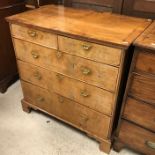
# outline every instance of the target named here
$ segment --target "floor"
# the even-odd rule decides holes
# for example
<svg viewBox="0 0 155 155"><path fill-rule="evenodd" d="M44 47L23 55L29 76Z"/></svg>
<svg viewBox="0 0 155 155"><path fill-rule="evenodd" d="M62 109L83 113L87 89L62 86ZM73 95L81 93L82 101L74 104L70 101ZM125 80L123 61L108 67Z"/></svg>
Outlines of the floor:
<svg viewBox="0 0 155 155"><path fill-rule="evenodd" d="M29 114L22 111L20 101L22 98L21 86L18 80L14 85L10 87L4 95L0 94L0 155L107 155L99 150L98 145L96 141L89 138L83 133L48 116L38 112L33 111ZM137 155L129 150L122 150L119 154L112 150L110 155Z"/></svg>

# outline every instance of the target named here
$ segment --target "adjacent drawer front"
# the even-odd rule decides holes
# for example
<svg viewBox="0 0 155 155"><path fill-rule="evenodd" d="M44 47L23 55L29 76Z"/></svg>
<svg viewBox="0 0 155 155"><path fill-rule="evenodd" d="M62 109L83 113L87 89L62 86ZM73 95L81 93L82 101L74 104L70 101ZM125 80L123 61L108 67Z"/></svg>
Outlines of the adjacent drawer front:
<svg viewBox="0 0 155 155"><path fill-rule="evenodd" d="M130 147L135 149L136 150L148 155L154 155L155 153L155 134L153 132L149 132L149 131L139 127L133 124L123 120L122 119L120 132L119 134L119 138L121 141L122 142L126 144ZM137 150L138 149L140 150Z"/></svg>
<svg viewBox="0 0 155 155"><path fill-rule="evenodd" d="M140 125L153 131L155 131L155 106L150 105L143 102L141 102L131 98L127 98L125 108L123 113L123 117L126 119L127 119Z"/></svg>
<svg viewBox="0 0 155 155"><path fill-rule="evenodd" d="M99 88L87 84L70 78L58 73L51 72L50 78L50 82L48 82L50 86L51 90L55 91L55 92L73 100L74 100L86 106L103 113L110 115L112 114L114 104L115 94L109 92Z"/></svg>
<svg viewBox="0 0 155 155"><path fill-rule="evenodd" d="M152 74L155 74L155 54L153 54L146 52L138 52L137 59L135 66L135 70L138 71L144 72Z"/></svg>
<svg viewBox="0 0 155 155"><path fill-rule="evenodd" d="M78 56L90 59L96 61L112 65L117 66L121 65L120 64L122 52L120 49L117 49L105 46L100 45L87 42L85 42L69 38L65 37L58 36L58 38L59 50L62 51Z"/></svg>
<svg viewBox="0 0 155 155"><path fill-rule="evenodd" d="M18 66L20 77L22 80L32 83L39 86L47 89L48 87L48 82L47 84L49 71L46 70L35 66L31 65L27 63L21 62L23 61L18 61L17 64L18 62Z"/></svg>
<svg viewBox="0 0 155 155"><path fill-rule="evenodd" d="M13 24L11 26L11 32L13 37L28 41L38 44L51 48L57 49L57 35L41 31L35 29L22 26Z"/></svg>
<svg viewBox="0 0 155 155"><path fill-rule="evenodd" d="M150 103L154 105L155 105L155 78L153 77L151 77L135 74L134 73L132 78L133 78L131 85L130 92L129 91L130 95L131 95L139 99Z"/></svg>
<svg viewBox="0 0 155 155"><path fill-rule="evenodd" d="M153 0L135 0L133 8L134 10L139 11L146 12L155 13L155 8L154 10L155 6L155 1Z"/></svg>
<svg viewBox="0 0 155 155"><path fill-rule="evenodd" d="M13 39L16 51L16 57L21 60L32 63L39 66L44 67L52 68L52 70L59 72L80 80L85 82L102 88L110 91L115 92L115 91L117 84L118 68L100 63L99 63L85 59L62 52L55 50L47 48L34 44L17 39Z"/></svg>
<svg viewBox="0 0 155 155"><path fill-rule="evenodd" d="M55 116L60 118L66 122L84 130L96 135L97 136L101 138L105 138L108 136L108 132L110 123L110 117L106 116L94 111L87 108L79 104L61 96L56 94L52 92L49 95L49 92L43 89L27 83L22 81L22 86L24 94L24 99L30 103L50 113Z"/></svg>

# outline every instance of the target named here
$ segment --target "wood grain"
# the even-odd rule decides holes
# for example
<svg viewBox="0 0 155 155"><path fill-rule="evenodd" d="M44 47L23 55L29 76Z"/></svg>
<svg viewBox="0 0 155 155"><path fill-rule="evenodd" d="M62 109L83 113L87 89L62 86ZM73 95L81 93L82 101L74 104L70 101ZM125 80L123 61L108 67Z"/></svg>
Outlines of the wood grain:
<svg viewBox="0 0 155 155"><path fill-rule="evenodd" d="M120 48L128 48L133 41L139 36L150 23L151 22L144 19L142 19L118 15L104 12L100 13L90 10L74 9L60 6L48 5L49 6L44 6L36 10L29 11L24 13L20 14L7 18L10 23L18 23L39 29L49 31L55 33L73 37L78 37L82 39L97 42L104 44L112 45L116 45Z"/></svg>
<svg viewBox="0 0 155 155"><path fill-rule="evenodd" d="M55 50L48 48L43 47L41 46L17 39L13 39L15 50L16 48L16 57L21 60L27 62L31 63L35 65L50 69L51 70L67 75L73 78L78 79L85 82L113 92L115 92L116 91L118 76L119 69L111 66L95 62L78 57L74 56Z"/></svg>
<svg viewBox="0 0 155 155"><path fill-rule="evenodd" d="M134 43L135 45L139 47L148 49L155 50L155 38L154 40L155 36L155 22L153 22L142 34L138 37Z"/></svg>
<svg viewBox="0 0 155 155"><path fill-rule="evenodd" d="M57 117L59 117L64 120L69 122L90 133L94 134L99 137L104 139L107 137L109 128L110 121L110 117L106 116L94 111L64 97L59 95L52 92L48 92L47 90L40 88L28 83L21 81L22 86L24 95L24 100L31 104L32 104L50 113L51 113Z"/></svg>
<svg viewBox="0 0 155 155"><path fill-rule="evenodd" d="M155 143L155 136L153 132L149 132L149 131L135 125L126 121L122 120L121 125L121 129L119 135L119 140L129 147L130 147L142 153L144 153L148 155L154 155L155 151L155 149L152 148L147 145L147 142Z"/></svg>
<svg viewBox="0 0 155 155"><path fill-rule="evenodd" d="M145 51L141 49L141 52L136 51L138 52L137 56L137 60L135 66L135 71L138 72L142 72L147 73L151 75L151 74L155 75L155 53L149 52L146 51L145 53Z"/></svg>
<svg viewBox="0 0 155 155"><path fill-rule="evenodd" d="M44 88L48 89L53 92L53 91L64 96L80 103L88 107L108 115L112 115L114 104L115 95L114 94L99 88L92 86L76 80L70 78L63 75L59 73L53 72L36 66L20 61L18 61L19 71L21 79L41 87Z"/></svg>
<svg viewBox="0 0 155 155"><path fill-rule="evenodd" d="M48 86L48 82L47 82L49 78L49 71L42 68L40 68L36 66L34 66L32 65L18 60L17 62L18 64L18 68L20 76L21 79L23 80L39 86L43 88L46 88L47 90Z"/></svg>
<svg viewBox="0 0 155 155"><path fill-rule="evenodd" d="M14 24L12 24L11 27L11 32L13 37L28 41L41 45L55 49L57 49L57 36L55 34L49 33L42 31L37 30L33 28L29 28Z"/></svg>
<svg viewBox="0 0 155 155"><path fill-rule="evenodd" d="M59 73L51 72L50 78L48 83L49 83L50 90L51 90L66 97L78 102L88 107L103 113L108 115L112 115L113 111L114 105L115 94L109 92L99 88L83 83L65 76ZM53 82L50 82L51 81Z"/></svg>
<svg viewBox="0 0 155 155"><path fill-rule="evenodd" d="M59 36L58 37L59 50L71 54L82 57L99 62L116 66L119 66L120 64L122 54L122 50L121 49L113 48L107 46L103 46L96 44L88 42L86 42L78 40L65 37ZM89 49L84 49L87 47Z"/></svg>
<svg viewBox="0 0 155 155"><path fill-rule="evenodd" d="M147 102L153 104L151 105L155 105L155 79L154 77L150 77L142 75L134 74L133 76L133 80L131 84L131 87L129 93L130 95L135 97L139 99Z"/></svg>
<svg viewBox="0 0 155 155"><path fill-rule="evenodd" d="M146 103L142 102L139 101L131 98L127 98L126 102L126 106L125 106L123 114L123 118L124 118L133 122L143 127L153 131L155 132L155 106L150 105Z"/></svg>
<svg viewBox="0 0 155 155"><path fill-rule="evenodd" d="M124 0L122 8L122 14L123 14L131 16L144 18L153 19L155 18L155 12L154 10L155 4L154 0L129 0L131 1L127 0Z"/></svg>

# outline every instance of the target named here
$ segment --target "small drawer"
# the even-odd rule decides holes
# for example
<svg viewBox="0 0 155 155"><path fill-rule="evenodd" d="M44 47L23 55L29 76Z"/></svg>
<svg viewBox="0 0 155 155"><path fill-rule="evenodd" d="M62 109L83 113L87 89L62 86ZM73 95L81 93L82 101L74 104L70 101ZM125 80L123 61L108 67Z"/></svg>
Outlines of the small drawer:
<svg viewBox="0 0 155 155"><path fill-rule="evenodd" d="M154 74L155 76L155 54L146 52L138 52L136 60L135 69L136 72L145 72L150 74Z"/></svg>
<svg viewBox="0 0 155 155"><path fill-rule="evenodd" d="M46 90L38 87L23 81L21 82L24 95L24 100L31 104L37 106L40 110L44 110L50 114L72 125L85 131L93 134L100 138L107 138L110 124L110 117L106 116L94 111L64 97L59 95L52 92L51 91L49 95L49 92Z"/></svg>
<svg viewBox="0 0 155 155"><path fill-rule="evenodd" d="M115 66L119 66L121 61L122 50L120 49L113 48L96 44L88 42L86 42L69 38L60 36L58 36L58 38L59 50L62 51L78 56L92 60L103 63L108 64Z"/></svg>
<svg viewBox="0 0 155 155"><path fill-rule="evenodd" d="M96 87L79 81L65 76L59 73L53 72L51 72L50 78L48 83L49 83L50 90L51 90L66 97L71 99L88 107L105 114L112 115L115 99L115 94L112 93ZM52 80L52 84L51 82Z"/></svg>
<svg viewBox="0 0 155 155"><path fill-rule="evenodd" d="M44 69L30 64L20 61L16 62L18 63L18 68L20 76L21 79L28 82L32 83L46 89L48 88L48 83L47 83L49 75L49 71L48 71Z"/></svg>
<svg viewBox="0 0 155 155"><path fill-rule="evenodd" d="M17 38L31 42L44 46L55 49L57 49L57 35L51 33L43 32L45 31L40 31L36 29L32 28L30 28L23 26L12 24L11 27L11 32L13 37L16 38Z"/></svg>
<svg viewBox="0 0 155 155"><path fill-rule="evenodd" d="M127 98L124 111L123 114L123 116L124 118L129 120L137 124L142 126L143 127L147 128L153 131L155 131L155 106L153 106L149 104L142 102L136 100L131 98Z"/></svg>
<svg viewBox="0 0 155 155"><path fill-rule="evenodd" d="M132 79L132 80L129 92L130 95L146 102L148 102L154 105L155 105L155 78L150 76L149 78L149 76L145 76L137 74L133 74Z"/></svg>
<svg viewBox="0 0 155 155"><path fill-rule="evenodd" d="M24 41L17 39L13 39L15 48L16 50L16 58L42 67L50 68L55 71L60 72L64 74L80 80L85 82L113 92L115 92L116 91L117 81L119 69L115 67L111 66L85 59L58 51L53 49L47 48L34 44Z"/></svg>
<svg viewBox="0 0 155 155"><path fill-rule="evenodd" d="M119 136L120 141L127 145L131 148L136 150L144 154L150 155L154 155L155 153L155 133L151 132L140 127L126 121L122 120L120 129Z"/></svg>
<svg viewBox="0 0 155 155"><path fill-rule="evenodd" d="M25 41L19 39L13 38L14 47L15 47L16 58L23 61L36 65L42 67L47 67L45 68L49 67L48 68L53 65L53 60L57 52L56 52L57 50L56 49L48 48L32 43Z"/></svg>

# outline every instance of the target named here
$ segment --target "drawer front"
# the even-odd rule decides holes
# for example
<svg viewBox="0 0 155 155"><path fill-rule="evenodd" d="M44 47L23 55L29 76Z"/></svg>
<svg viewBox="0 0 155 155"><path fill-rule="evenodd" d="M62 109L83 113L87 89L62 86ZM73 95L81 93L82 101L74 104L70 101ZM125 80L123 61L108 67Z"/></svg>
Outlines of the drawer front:
<svg viewBox="0 0 155 155"><path fill-rule="evenodd" d="M18 63L18 66L20 77L22 80L32 83L46 89L48 88L48 82L47 84L48 79L49 71L46 70L35 66L29 64L21 61L16 62Z"/></svg>
<svg viewBox="0 0 155 155"><path fill-rule="evenodd" d="M155 133L149 131L135 125L126 121L122 120L121 125L119 136L120 141L128 145L129 147L134 149L142 153L149 155L154 155L155 153Z"/></svg>
<svg viewBox="0 0 155 155"><path fill-rule="evenodd" d="M117 49L105 46L100 45L87 42L85 42L69 38L60 36L58 36L58 38L59 50L62 51L78 56L93 60L99 62L116 66L118 66L120 65L122 52L120 49Z"/></svg>
<svg viewBox="0 0 155 155"><path fill-rule="evenodd" d="M138 71L144 72L152 74L155 74L155 54L153 54L145 52L138 52L137 59L135 66L135 70Z"/></svg>
<svg viewBox="0 0 155 155"><path fill-rule="evenodd" d="M105 138L108 136L108 132L110 124L110 117L106 116L94 111L68 99L61 96L52 92L49 95L49 92L41 88L35 86L31 84L24 82L22 82L22 86L24 95L24 99L28 102L40 108L41 109L46 111L52 115L54 115L59 118L70 124L88 132L101 138Z"/></svg>
<svg viewBox="0 0 155 155"><path fill-rule="evenodd" d="M155 6L155 1L153 0L135 0L133 7L134 10L137 11L146 12L155 13L155 8L154 10Z"/></svg>
<svg viewBox="0 0 155 155"><path fill-rule="evenodd" d="M70 78L58 73L52 72L51 73L50 78L49 80L53 82L48 82L50 87L50 90L52 90L55 92L64 96L80 103L95 110L106 114L111 115L113 110L115 94L109 92L99 88L87 84Z"/></svg>
<svg viewBox="0 0 155 155"><path fill-rule="evenodd" d="M154 105L155 105L155 78L151 77L144 76L135 74L133 76L133 80L131 84L130 93L129 91L130 95L131 95L139 99L150 103Z"/></svg>
<svg viewBox="0 0 155 155"><path fill-rule="evenodd" d="M41 45L45 46L50 48L57 49L57 35L41 31L35 29L22 26L13 24L11 26L11 32L13 37L17 38L31 42Z"/></svg>
<svg viewBox="0 0 155 155"><path fill-rule="evenodd" d="M150 105L143 102L141 102L131 98L127 98L124 111L123 114L123 116L124 118L129 120L140 125L153 131L155 131L155 106Z"/></svg>
<svg viewBox="0 0 155 155"><path fill-rule="evenodd" d="M17 39L13 39L16 51L16 57L21 60L32 63L39 66L46 67L50 68L55 71L60 72L67 75L85 82L102 88L110 91L115 92L115 91L117 84L118 68L88 60L75 56L70 55L63 52L59 52L59 51L47 48L34 44Z"/></svg>

